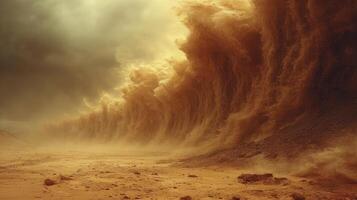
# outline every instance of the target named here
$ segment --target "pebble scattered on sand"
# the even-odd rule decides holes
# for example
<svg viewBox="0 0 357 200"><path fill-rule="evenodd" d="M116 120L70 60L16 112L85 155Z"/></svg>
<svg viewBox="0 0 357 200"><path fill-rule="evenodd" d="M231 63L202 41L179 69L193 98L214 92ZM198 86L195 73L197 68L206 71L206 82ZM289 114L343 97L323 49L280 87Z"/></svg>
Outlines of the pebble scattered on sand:
<svg viewBox="0 0 357 200"><path fill-rule="evenodd" d="M238 178L238 182L242 183L243 184L276 184L274 185L284 184L284 185L289 183L289 181L287 178L281 177L283 178L274 177L273 174L269 173L265 173L267 174L241 174Z"/></svg>
<svg viewBox="0 0 357 200"><path fill-rule="evenodd" d="M48 186L52 186L56 184L56 181L55 181L51 179L45 179L44 181L44 185Z"/></svg>
<svg viewBox="0 0 357 200"><path fill-rule="evenodd" d="M305 200L305 198L302 194L298 193L294 193L289 196L291 196L293 200Z"/></svg>

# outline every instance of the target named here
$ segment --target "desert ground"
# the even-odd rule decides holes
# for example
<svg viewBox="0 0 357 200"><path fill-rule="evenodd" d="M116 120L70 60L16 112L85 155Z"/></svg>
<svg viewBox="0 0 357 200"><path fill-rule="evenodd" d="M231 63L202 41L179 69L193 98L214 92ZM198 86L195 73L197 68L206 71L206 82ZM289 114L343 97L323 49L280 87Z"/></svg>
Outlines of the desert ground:
<svg viewBox="0 0 357 200"><path fill-rule="evenodd" d="M20 150L15 148L3 149L0 154L0 200L28 200L47 199L60 200L64 199L83 200L157 199L180 199L184 200L195 199L253 199L259 200L278 199L293 199L297 200L308 199L314 200L319 199L330 199L353 200L357 199L357 184L337 184L281 174L265 175L261 172L239 169L239 166L223 166L218 164L214 166L190 166L190 163L183 163L178 159L173 159L172 155L160 152L142 152L138 151L112 152L101 152L78 150L44 151L44 149L31 147ZM264 173L271 173L267 169Z"/></svg>

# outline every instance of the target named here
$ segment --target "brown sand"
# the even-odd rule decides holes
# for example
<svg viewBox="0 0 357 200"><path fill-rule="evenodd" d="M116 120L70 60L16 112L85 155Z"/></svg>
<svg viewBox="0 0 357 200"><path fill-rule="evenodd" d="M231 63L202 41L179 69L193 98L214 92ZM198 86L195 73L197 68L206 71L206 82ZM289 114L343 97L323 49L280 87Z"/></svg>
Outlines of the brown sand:
<svg viewBox="0 0 357 200"><path fill-rule="evenodd" d="M80 151L46 152L21 150L21 151L12 150L1 150L0 157L0 200L64 199L82 200L127 199L178 199L189 196L193 199L255 199L259 200L270 199L295 199L302 196L308 199L339 199L344 200L357 198L357 184L341 184L327 183L279 174L274 174L274 177L283 177L289 179L282 182L259 181L246 184L239 182L238 175L258 172L242 170L237 167L216 166L204 167L186 167L176 164L180 161L173 159L167 161L167 156L160 153L143 154L130 152L112 153L95 153ZM45 180L51 180L54 184L45 184Z"/></svg>

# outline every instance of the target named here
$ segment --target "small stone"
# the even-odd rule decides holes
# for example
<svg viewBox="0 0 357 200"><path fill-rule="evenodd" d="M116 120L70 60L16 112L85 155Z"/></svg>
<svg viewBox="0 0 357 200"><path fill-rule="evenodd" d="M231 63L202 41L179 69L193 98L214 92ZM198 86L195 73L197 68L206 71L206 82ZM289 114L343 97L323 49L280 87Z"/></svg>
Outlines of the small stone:
<svg viewBox="0 0 357 200"><path fill-rule="evenodd" d="M192 197L190 196L183 196L185 197L181 197L180 200L192 200Z"/></svg>
<svg viewBox="0 0 357 200"><path fill-rule="evenodd" d="M241 198L236 196L235 196L230 199L232 200L241 200Z"/></svg>
<svg viewBox="0 0 357 200"><path fill-rule="evenodd" d="M56 184L56 181L55 181L51 179L45 179L44 181L44 185L48 186L52 186Z"/></svg>
<svg viewBox="0 0 357 200"><path fill-rule="evenodd" d="M61 175L59 177L60 180L65 181L73 180L73 178Z"/></svg>
<svg viewBox="0 0 357 200"><path fill-rule="evenodd" d="M305 198L302 194L296 193L294 193L289 196L291 196L293 200L305 200Z"/></svg>
<svg viewBox="0 0 357 200"><path fill-rule="evenodd" d="M197 178L199 176L195 175L188 175L188 177L193 178Z"/></svg>
<svg viewBox="0 0 357 200"><path fill-rule="evenodd" d="M286 178L282 177L282 178L272 176L274 175L270 173L265 173L267 174L241 174L238 178L238 182L242 183L243 184L262 184L273 185L277 185L281 184L283 185L287 185L289 184L289 180Z"/></svg>
<svg viewBox="0 0 357 200"><path fill-rule="evenodd" d="M249 183L253 183L257 182L264 181L268 180L273 179L273 175L269 173L265 174L243 174L238 177L239 182L245 184Z"/></svg>

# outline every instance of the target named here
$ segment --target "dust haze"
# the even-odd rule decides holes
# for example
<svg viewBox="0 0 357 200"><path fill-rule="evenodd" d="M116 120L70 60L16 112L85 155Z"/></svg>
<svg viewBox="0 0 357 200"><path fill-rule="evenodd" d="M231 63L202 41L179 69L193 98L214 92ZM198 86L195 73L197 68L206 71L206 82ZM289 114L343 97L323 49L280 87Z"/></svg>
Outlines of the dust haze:
<svg viewBox="0 0 357 200"><path fill-rule="evenodd" d="M0 95L0 142L2 149L0 156L0 189L0 197L7 199L195 199L357 199L357 151L357 103L356 36L357 4L354 0L263 0L151 1L135 0L109 1L84 0L66 1L50 0L41 2L16 0L1 2L0 57ZM14 185L20 185L24 192L17 193Z"/></svg>
<svg viewBox="0 0 357 200"><path fill-rule="evenodd" d="M1 44L0 91L2 95L0 102L0 124L4 128L41 121L46 119L63 117L81 112L85 107L84 101L92 103L97 102L104 93L113 92L121 81L120 70L129 62L151 62L164 54L156 51L168 52L172 53L175 49L175 37L180 35L182 27L168 9L174 5L170 2L154 1L149 2L140 0L128 1L89 1L85 0L65 1L50 0L46 1L5 0L0 3L1 19L0 40Z"/></svg>

